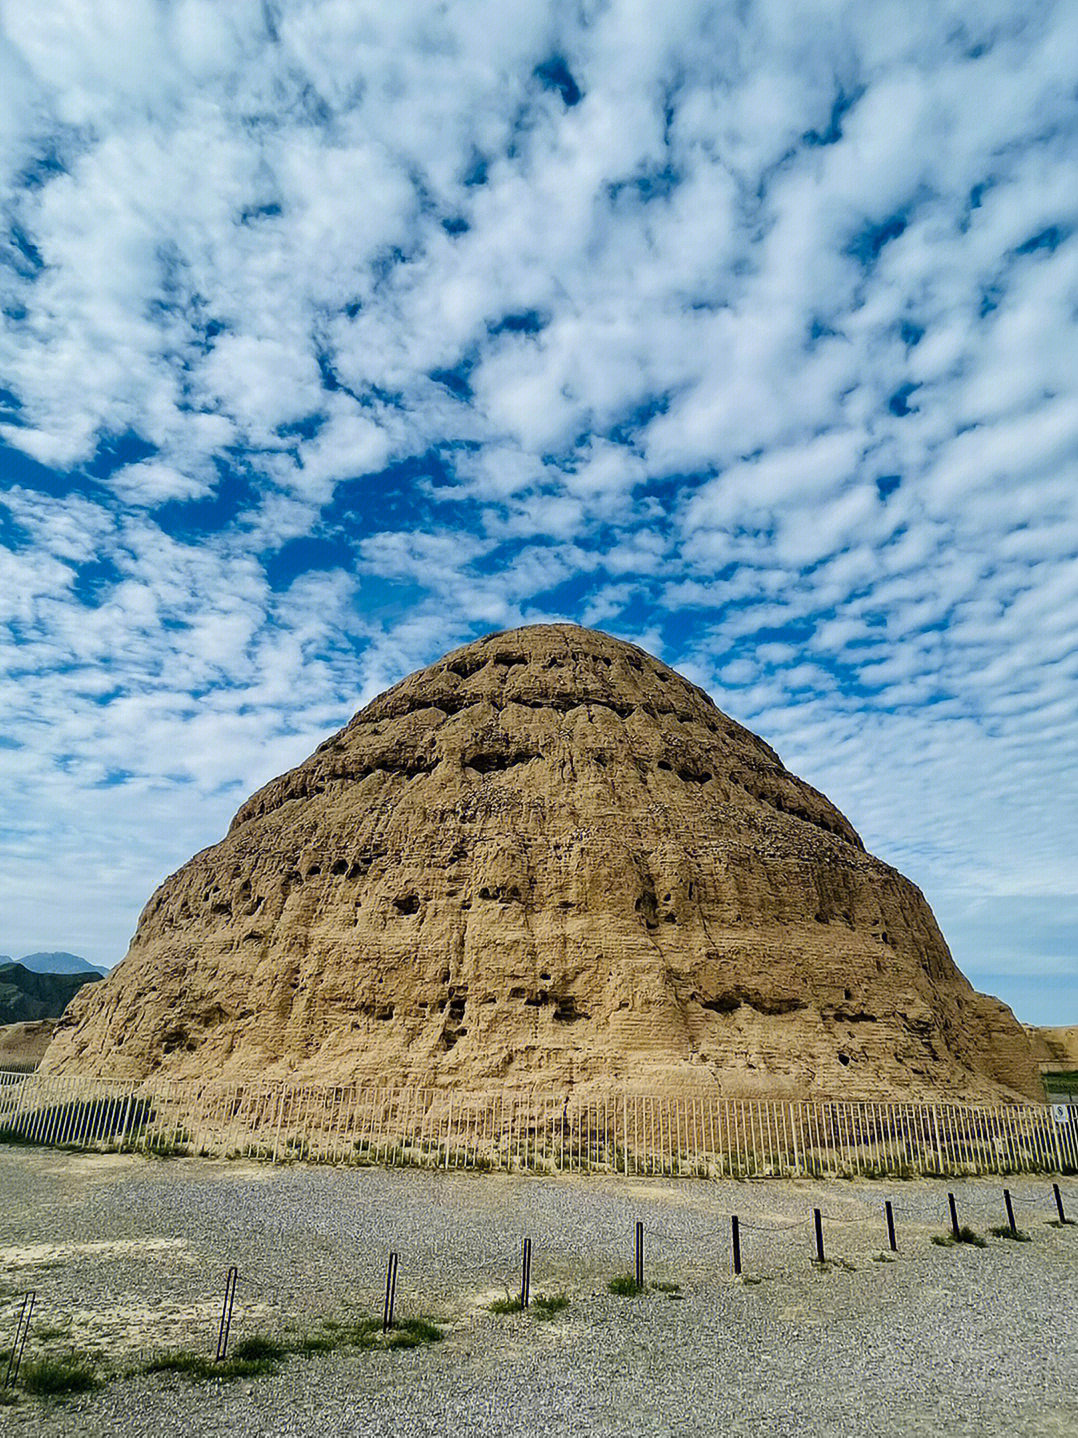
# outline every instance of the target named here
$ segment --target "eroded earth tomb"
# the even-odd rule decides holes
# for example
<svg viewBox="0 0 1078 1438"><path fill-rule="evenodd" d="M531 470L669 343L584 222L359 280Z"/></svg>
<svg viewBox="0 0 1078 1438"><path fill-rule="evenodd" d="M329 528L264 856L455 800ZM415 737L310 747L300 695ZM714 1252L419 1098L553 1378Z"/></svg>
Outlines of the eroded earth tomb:
<svg viewBox="0 0 1078 1438"><path fill-rule="evenodd" d="M240 808L226 837L168 877L146 905L127 956L110 977L75 996L46 1055L42 1070L128 1077L272 1077L561 1092L576 1089L762 1097L1010 1099L1042 1097L1029 1038L1003 1003L975 992L956 967L925 899L910 881L866 852L851 824L824 796L786 770L769 745L721 712L704 691L637 647L595 631L558 623L490 635L413 674L374 700L300 766L263 787Z"/></svg>

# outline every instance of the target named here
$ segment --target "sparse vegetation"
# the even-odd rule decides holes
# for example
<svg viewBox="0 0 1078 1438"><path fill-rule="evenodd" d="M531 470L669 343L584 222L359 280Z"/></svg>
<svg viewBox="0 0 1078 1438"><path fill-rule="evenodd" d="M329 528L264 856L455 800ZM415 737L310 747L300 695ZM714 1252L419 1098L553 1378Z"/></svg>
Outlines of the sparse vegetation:
<svg viewBox="0 0 1078 1438"><path fill-rule="evenodd" d="M19 1146L34 1146L34 1141L11 1126L0 1127L0 1144Z"/></svg>
<svg viewBox="0 0 1078 1438"><path fill-rule="evenodd" d="M945 1234L932 1236L932 1242L938 1246L951 1247L960 1244L965 1244L976 1247L983 1248L987 1246L986 1240L971 1228L963 1225L959 1230L957 1238L951 1231Z"/></svg>
<svg viewBox="0 0 1078 1438"><path fill-rule="evenodd" d="M19 1377L20 1384L26 1392L45 1397L59 1397L90 1390L98 1386L102 1380L89 1356L75 1351L62 1355L54 1355L24 1362L21 1367Z"/></svg>
<svg viewBox="0 0 1078 1438"><path fill-rule="evenodd" d="M532 1305L535 1317L541 1321L549 1320L568 1307L570 1301L568 1295L562 1291L554 1294L536 1294Z"/></svg>
<svg viewBox="0 0 1078 1438"><path fill-rule="evenodd" d="M361 1318L345 1325L334 1320L325 1320L321 1329L284 1340L256 1334L237 1341L228 1357L219 1363L207 1355L184 1349L171 1350L155 1355L142 1366L141 1372L178 1372L195 1379L224 1379L253 1376L272 1371L290 1354L310 1355L350 1347L410 1347L442 1337L442 1332L426 1319L406 1319L383 1339L380 1320Z"/></svg>
<svg viewBox="0 0 1078 1438"><path fill-rule="evenodd" d="M444 1336L444 1332L427 1319L420 1317L400 1321L385 1337L384 1346L393 1349L411 1348L441 1340Z"/></svg>
<svg viewBox="0 0 1078 1438"><path fill-rule="evenodd" d="M992 1226L989 1231L993 1236L1019 1242L1031 1242L1030 1235L1021 1229L1013 1229L1008 1225Z"/></svg>
<svg viewBox="0 0 1078 1438"><path fill-rule="evenodd" d="M233 1349L233 1355L236 1359L257 1361L278 1360L288 1351L282 1344L262 1335L255 1334L236 1343Z"/></svg>
<svg viewBox="0 0 1078 1438"><path fill-rule="evenodd" d="M512 1297L507 1293L504 1298L495 1299L488 1306L490 1312L501 1315L516 1313L521 1311L521 1303L519 1297Z"/></svg>
<svg viewBox="0 0 1078 1438"><path fill-rule="evenodd" d="M607 1287L609 1293L620 1296L639 1296L645 1292L646 1286L638 1283L634 1275L630 1274L619 1274L609 1280Z"/></svg>
<svg viewBox="0 0 1078 1438"><path fill-rule="evenodd" d="M217 1379L223 1380L253 1376L271 1371L276 1365L276 1360L267 1358L244 1358L233 1355L217 1363L213 1357L183 1349L178 1349L157 1354L146 1362L139 1371L147 1373L168 1372L180 1373L194 1380Z"/></svg>
<svg viewBox="0 0 1078 1438"><path fill-rule="evenodd" d="M671 1296L677 1296L680 1292L680 1284L675 1282L656 1282L651 1286L658 1291Z"/></svg>

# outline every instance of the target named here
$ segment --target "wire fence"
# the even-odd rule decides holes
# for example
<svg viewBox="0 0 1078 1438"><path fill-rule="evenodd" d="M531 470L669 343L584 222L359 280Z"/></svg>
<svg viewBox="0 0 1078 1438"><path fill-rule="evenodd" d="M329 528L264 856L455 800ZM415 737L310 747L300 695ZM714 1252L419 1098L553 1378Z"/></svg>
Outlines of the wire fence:
<svg viewBox="0 0 1078 1438"><path fill-rule="evenodd" d="M0 1070L0 1140L89 1149L125 1150L349 1164L413 1165L442 1168L685 1176L708 1178L960 1175L1023 1172L1078 1173L1078 1106L975 1106L916 1103L739 1101L710 1097L683 1098L625 1094L594 1098L517 1093L473 1094L444 1089L157 1080L131 1082Z"/></svg>

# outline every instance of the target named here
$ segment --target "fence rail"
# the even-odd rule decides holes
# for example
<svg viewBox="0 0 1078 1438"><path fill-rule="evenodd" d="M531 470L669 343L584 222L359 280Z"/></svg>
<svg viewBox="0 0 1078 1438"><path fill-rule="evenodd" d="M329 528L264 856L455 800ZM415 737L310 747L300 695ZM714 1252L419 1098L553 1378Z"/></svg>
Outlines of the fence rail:
<svg viewBox="0 0 1078 1438"><path fill-rule="evenodd" d="M429 1167L712 1177L937 1175L1023 1172L1078 1173L1078 1106L1051 1109L1037 1105L994 1107L916 1103L740 1101L714 1097L680 1098L628 1094L596 1098L512 1093L477 1095L442 1089L297 1085L264 1082L199 1084L166 1080L137 1083L0 1071L0 1140L59 1146L354 1164L419 1165Z"/></svg>

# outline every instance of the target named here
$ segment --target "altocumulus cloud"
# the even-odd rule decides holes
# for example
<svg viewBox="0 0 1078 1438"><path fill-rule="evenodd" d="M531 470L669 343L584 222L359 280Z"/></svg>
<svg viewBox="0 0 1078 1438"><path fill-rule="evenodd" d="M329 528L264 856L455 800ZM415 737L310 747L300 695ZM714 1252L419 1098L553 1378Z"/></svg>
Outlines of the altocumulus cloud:
<svg viewBox="0 0 1078 1438"><path fill-rule="evenodd" d="M1072 5L874 3L463 4L58 0L0 5L0 159L4 202L0 599L8 642L0 687L4 948L75 948L104 963L120 958L139 905L164 872L219 835L242 794L293 762L387 682L484 629L565 616L639 640L691 674L846 810L872 847L923 884L965 969L1032 1019L1078 1020L1075 743L1078 368L1073 75L1078 13Z"/></svg>

